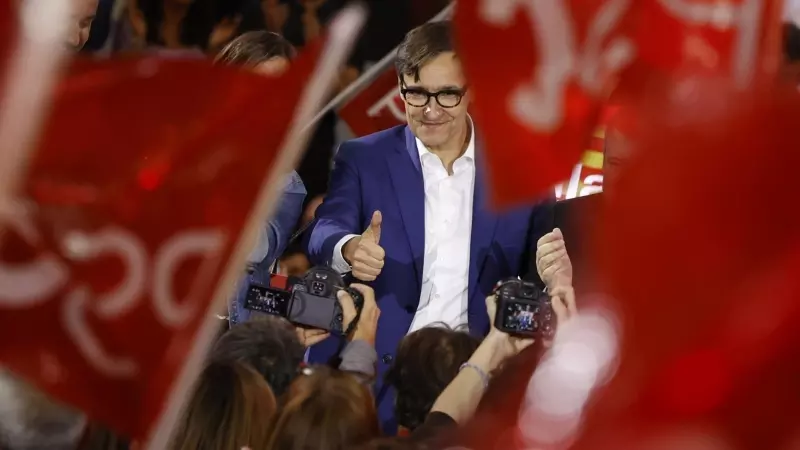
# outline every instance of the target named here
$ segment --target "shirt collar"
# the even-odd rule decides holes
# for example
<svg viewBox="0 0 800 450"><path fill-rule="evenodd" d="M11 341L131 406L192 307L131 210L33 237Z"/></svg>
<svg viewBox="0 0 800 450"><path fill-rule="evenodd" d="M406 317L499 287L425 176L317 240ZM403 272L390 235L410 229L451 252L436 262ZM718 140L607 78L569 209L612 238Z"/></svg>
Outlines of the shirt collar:
<svg viewBox="0 0 800 450"><path fill-rule="evenodd" d="M475 129L474 124L469 114L467 117L469 122L470 128L470 137L468 145L466 150L462 156L467 158L472 161L476 160L475 159ZM421 161L425 154L432 154L419 138L415 137L416 145Z"/></svg>

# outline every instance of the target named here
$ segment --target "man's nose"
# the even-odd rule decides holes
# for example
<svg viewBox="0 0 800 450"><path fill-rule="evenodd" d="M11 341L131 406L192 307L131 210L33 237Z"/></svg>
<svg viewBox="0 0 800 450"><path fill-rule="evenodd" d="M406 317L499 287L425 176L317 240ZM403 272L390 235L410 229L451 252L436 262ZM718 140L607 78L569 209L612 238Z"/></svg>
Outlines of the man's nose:
<svg viewBox="0 0 800 450"><path fill-rule="evenodd" d="M443 112L441 106L440 107L434 98L430 98L429 102L423 109L423 115L427 118L435 118L440 116Z"/></svg>

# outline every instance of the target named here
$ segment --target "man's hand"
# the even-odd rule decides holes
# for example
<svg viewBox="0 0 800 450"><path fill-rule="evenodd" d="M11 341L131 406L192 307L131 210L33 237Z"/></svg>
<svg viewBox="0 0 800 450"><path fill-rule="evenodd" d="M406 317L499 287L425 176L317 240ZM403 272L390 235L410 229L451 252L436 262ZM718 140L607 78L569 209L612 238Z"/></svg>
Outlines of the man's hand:
<svg viewBox="0 0 800 450"><path fill-rule="evenodd" d="M364 305L360 316L351 336L347 337L351 340L362 340L374 346L378 323L380 315L380 310L377 306L373 289L365 285L357 284L352 284L350 287L358 291L362 296L364 300ZM344 318L343 322L343 326L346 331L350 324L355 318L357 313L353 299L345 290L339 290L337 297L342 308Z"/></svg>
<svg viewBox="0 0 800 450"><path fill-rule="evenodd" d="M369 227L359 236L352 239L345 244L342 249L342 253L344 258L352 268L352 273L354 277L362 281L373 281L379 276L384 265L385 252L383 248L379 245L381 232L382 215L380 211L374 211Z"/></svg>
<svg viewBox="0 0 800 450"><path fill-rule="evenodd" d="M550 291L560 286L572 286L572 279L573 275L571 262L567 251L563 235L560 229L556 228L551 232L546 234L537 241L536 262L537 271L541 279Z"/></svg>
<svg viewBox="0 0 800 450"><path fill-rule="evenodd" d="M327 339L330 335L330 333L324 330L313 328L306 328L297 326L295 329L298 338L303 344L305 348L311 347L312 346Z"/></svg>
<svg viewBox="0 0 800 450"><path fill-rule="evenodd" d="M551 304L557 320L557 325L560 326L565 322L577 315L577 310L574 289L570 286L566 285L562 285L554 288L549 294L551 297Z"/></svg>

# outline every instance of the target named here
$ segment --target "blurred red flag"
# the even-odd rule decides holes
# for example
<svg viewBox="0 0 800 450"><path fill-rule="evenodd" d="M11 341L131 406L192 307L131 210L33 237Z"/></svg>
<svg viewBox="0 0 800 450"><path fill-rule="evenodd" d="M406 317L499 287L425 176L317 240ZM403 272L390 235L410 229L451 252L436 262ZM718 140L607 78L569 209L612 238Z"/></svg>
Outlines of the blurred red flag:
<svg viewBox="0 0 800 450"><path fill-rule="evenodd" d="M10 219L4 236L0 269L0 362L60 399L81 408L91 416L132 437L145 438L184 378L187 358L198 357L199 330L219 326L212 300L226 298L240 270L227 264L245 258L239 244L242 229L259 202L273 201L297 155L279 154L306 83L327 86L336 68L326 78L312 78L320 46L312 46L281 79L273 80L200 61L143 59L79 65L61 85L25 182L20 214Z"/></svg>
<svg viewBox="0 0 800 450"><path fill-rule="evenodd" d="M795 328L800 316L800 285L795 277L800 264L800 212L788 205L796 205L796 194L786 187L800 163L800 136L796 131L796 119L800 114L800 101L789 86L758 88L749 93L736 93L736 83L710 79L688 86L701 98L700 113L684 118L692 103L652 104L641 114L647 123L660 125L642 128L635 145L641 149L623 177L608 208L600 263L611 294L618 299L625 324L620 366L615 379L589 412L587 434L577 448L634 445L641 446L692 436L719 444L715 448L787 448L796 428L794 413L800 394L796 381L800 371L800 339ZM636 434L623 433L622 429L638 429ZM619 398L632 400L622 408ZM714 103L713 108L704 108L703 103Z"/></svg>
<svg viewBox="0 0 800 450"><path fill-rule="evenodd" d="M363 136L406 123L405 112L405 103L399 92L395 67L391 64L384 72L340 108L338 113L340 118L345 121L356 136Z"/></svg>
<svg viewBox="0 0 800 450"><path fill-rule="evenodd" d="M796 118L800 116L800 100L790 87L756 89L743 94L731 83L708 79L692 87L715 104L707 120L675 120L692 104L640 104L636 140L637 152L614 190L614 198L604 193L606 220L599 234L601 256L596 267L605 281L606 291L614 301L593 301L607 312L604 326L591 328L591 321L579 322L596 311L580 298L585 310L571 333L563 333L542 362L534 352L523 357L525 372L508 373L486 402L497 406L489 416L477 415L463 443L477 449L505 448L582 449L725 449L797 448L796 406L800 400L800 336L795 332L800 315L800 214L795 207L797 195L788 187L800 163L800 135L796 131ZM537 375L529 374L538 361Z"/></svg>
<svg viewBox="0 0 800 450"><path fill-rule="evenodd" d="M460 52L474 96L474 114L486 145L494 203L500 207L532 200L557 183L568 178L571 170L591 141L604 96L614 74L633 58L633 43L621 34L624 22L629 14L629 1L601 0L550 2L514 2L490 0L464 0L457 3L455 22Z"/></svg>
<svg viewBox="0 0 800 450"><path fill-rule="evenodd" d="M740 89L748 87L756 76L763 75L774 76L781 61L781 19L785 0L650 0L640 2L635 23L640 59L664 71L696 75L707 74L730 77Z"/></svg>

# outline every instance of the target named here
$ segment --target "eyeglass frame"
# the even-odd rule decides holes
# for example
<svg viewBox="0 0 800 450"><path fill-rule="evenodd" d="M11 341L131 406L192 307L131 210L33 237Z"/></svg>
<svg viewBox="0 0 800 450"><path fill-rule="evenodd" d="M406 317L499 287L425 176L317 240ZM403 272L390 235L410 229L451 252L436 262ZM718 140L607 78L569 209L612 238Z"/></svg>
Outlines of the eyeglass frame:
<svg viewBox="0 0 800 450"><path fill-rule="evenodd" d="M437 104L441 107L447 109L455 108L460 105L470 86L467 85L460 89L446 89L435 92L430 92L422 88L407 87L403 81L400 90L401 95L405 103L414 107L424 107L429 105L432 97L435 98ZM455 105L449 106L442 105L438 96L443 94L459 94L458 102ZM409 102L406 98L406 94L410 92L418 94L423 94L427 96L425 103L421 105L416 105Z"/></svg>

